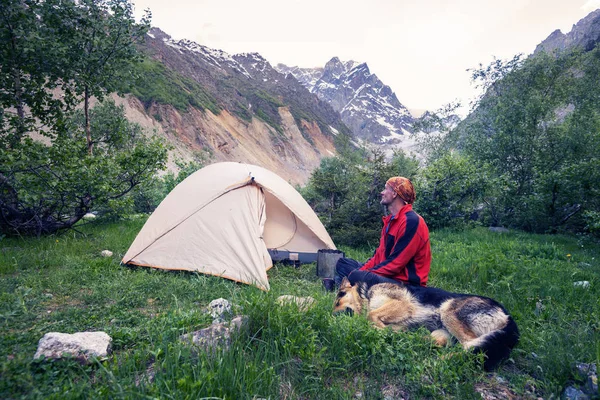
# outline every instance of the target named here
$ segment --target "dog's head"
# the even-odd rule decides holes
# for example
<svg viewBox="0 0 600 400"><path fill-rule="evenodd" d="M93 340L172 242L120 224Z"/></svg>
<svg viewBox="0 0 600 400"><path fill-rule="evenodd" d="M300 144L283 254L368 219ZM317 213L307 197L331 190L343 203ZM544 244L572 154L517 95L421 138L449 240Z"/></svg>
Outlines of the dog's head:
<svg viewBox="0 0 600 400"><path fill-rule="evenodd" d="M345 312L351 315L356 314L360 314L362 310L362 300L359 294L357 285L352 286L347 278L343 278L342 282L334 302L333 313L334 314Z"/></svg>

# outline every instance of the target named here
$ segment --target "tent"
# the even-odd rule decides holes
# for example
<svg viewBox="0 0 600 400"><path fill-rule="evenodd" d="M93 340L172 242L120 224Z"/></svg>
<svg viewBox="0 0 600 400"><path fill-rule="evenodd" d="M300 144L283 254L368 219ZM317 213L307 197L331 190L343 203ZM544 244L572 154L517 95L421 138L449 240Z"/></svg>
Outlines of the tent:
<svg viewBox="0 0 600 400"><path fill-rule="evenodd" d="M148 219L121 261L126 264L171 270L185 270L214 275L256 286L264 290L270 290L266 271L272 267L272 259L288 258L294 260L315 261L318 249L335 249L334 243L313 210L293 187L273 172L258 166L232 162L223 162L209 165L195 172L174 188Z"/></svg>

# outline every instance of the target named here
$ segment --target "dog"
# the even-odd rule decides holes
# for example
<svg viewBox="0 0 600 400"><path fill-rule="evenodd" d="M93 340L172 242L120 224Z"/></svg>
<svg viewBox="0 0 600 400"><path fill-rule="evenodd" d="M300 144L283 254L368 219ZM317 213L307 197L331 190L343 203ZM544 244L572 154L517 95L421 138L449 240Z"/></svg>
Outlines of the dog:
<svg viewBox="0 0 600 400"><path fill-rule="evenodd" d="M424 327L429 330L435 343L441 346L449 345L455 339L467 350L485 353L484 370L490 371L496 368L501 361L507 358L519 339L518 326L502 305L492 299L481 296L448 292L437 288L388 283L375 284L369 287L365 282L357 282L354 286L344 277L334 303L333 313L346 312L350 314L362 314L363 306L367 305L367 318L378 328L390 327L397 332Z"/></svg>

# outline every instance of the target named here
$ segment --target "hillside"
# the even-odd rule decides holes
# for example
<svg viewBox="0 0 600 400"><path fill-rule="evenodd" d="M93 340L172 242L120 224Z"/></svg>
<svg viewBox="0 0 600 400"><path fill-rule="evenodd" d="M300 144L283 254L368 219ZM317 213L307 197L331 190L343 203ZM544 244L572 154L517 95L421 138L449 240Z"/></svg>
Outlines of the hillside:
<svg viewBox="0 0 600 400"><path fill-rule="evenodd" d="M142 49L150 58L139 66L138 77L130 97L125 102L127 115L135 121L155 130L177 148L173 156L187 159L200 155L210 162L225 161L236 161L256 164L277 172L285 179L294 184L303 184L323 157L331 156L336 153L334 142L336 135L348 135L349 131L336 112L326 103L320 100L291 77L287 78L276 71L259 54L241 54L232 56L224 52L208 48L187 40L175 41L157 28L153 28L147 36Z"/></svg>
<svg viewBox="0 0 600 400"><path fill-rule="evenodd" d="M578 56L581 60L600 43L600 9L591 13L573 25L572 30L566 33L556 30L540 43L532 54L526 57L522 57L520 61L511 66L507 64L503 67L499 63L489 68L497 68L496 70L490 69L486 73L495 73L497 78L489 88L484 94L476 107L458 126L454 134L458 136L465 136L468 129L475 124L480 123L486 124L488 102L501 102L502 97L507 98L515 94L503 82L502 77L507 75L514 69L516 73L523 64L538 59L545 58L544 62L550 68L561 68L557 63L556 58L569 52L578 51L582 53ZM556 73L564 75L573 71L567 69ZM569 105L565 103L560 106L566 110ZM530 86L536 83L531 81Z"/></svg>

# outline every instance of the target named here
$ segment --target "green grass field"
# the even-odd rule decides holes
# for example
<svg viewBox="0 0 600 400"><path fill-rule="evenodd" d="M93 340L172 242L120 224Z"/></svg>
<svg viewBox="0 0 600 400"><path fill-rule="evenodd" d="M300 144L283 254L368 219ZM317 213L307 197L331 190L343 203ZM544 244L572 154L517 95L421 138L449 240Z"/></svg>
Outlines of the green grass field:
<svg viewBox="0 0 600 400"><path fill-rule="evenodd" d="M141 219L79 227L85 235L73 232L40 239L0 239L0 398L47 398L274 399L481 398L480 389L499 392L506 390L521 398L556 397L574 380L574 362L600 362L600 246L586 238L534 235L515 232L499 234L480 227L462 231L438 231L431 234L433 257L430 286L491 297L502 303L512 314L520 328L521 339L511 357L493 374L483 373L479 359L457 347L437 348L431 344L425 331L402 333L373 329L363 317L331 316L334 294L323 291L314 264L295 268L277 264L269 273L272 290L268 292L215 277L119 266L120 259L145 221ZM72 360L32 361L39 340L46 332L73 332L102 329L114 339L111 358L85 366ZM202 310L211 300L222 297L236 305L236 312L250 317L247 326L235 337L230 350L211 354L195 351L179 341L179 335L209 326L212 319ZM276 306L276 298L284 294L315 297L316 306L304 313L293 306ZM364 261L373 250L343 249L347 255ZM115 252L109 259L99 256L104 248ZM575 287L575 281L589 281L589 288Z"/></svg>

